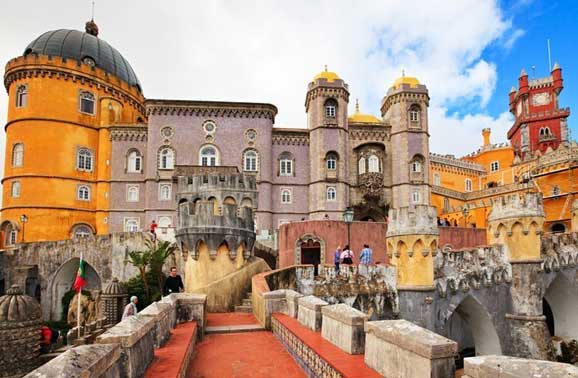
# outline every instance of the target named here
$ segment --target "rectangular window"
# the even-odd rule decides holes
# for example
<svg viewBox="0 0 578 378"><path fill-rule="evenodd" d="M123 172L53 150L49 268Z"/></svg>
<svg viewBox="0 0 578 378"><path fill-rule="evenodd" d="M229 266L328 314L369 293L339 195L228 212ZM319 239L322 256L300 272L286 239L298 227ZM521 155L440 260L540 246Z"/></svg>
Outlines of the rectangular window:
<svg viewBox="0 0 578 378"><path fill-rule="evenodd" d="M18 87L17 91L16 102L16 107L19 108L26 107L27 103L27 97L28 95L27 88L25 85L21 85L23 86Z"/></svg>
<svg viewBox="0 0 578 378"><path fill-rule="evenodd" d="M92 93L88 92L81 92L80 95L80 101L79 108L80 112L91 115L95 115L95 97Z"/></svg>
<svg viewBox="0 0 578 378"><path fill-rule="evenodd" d="M140 227L140 222L139 218L125 218L124 221L124 231L127 232L138 232Z"/></svg>
<svg viewBox="0 0 578 378"><path fill-rule="evenodd" d="M16 230L12 230L10 231L9 240L9 245L15 245L17 241L17 232Z"/></svg>
<svg viewBox="0 0 578 378"><path fill-rule="evenodd" d="M412 194L412 203L417 204L419 204L421 200L421 197L419 192L418 191L414 191Z"/></svg>
<svg viewBox="0 0 578 378"><path fill-rule="evenodd" d="M328 187L326 193L326 197L327 201L336 201L336 189L333 187Z"/></svg>
<svg viewBox="0 0 578 378"><path fill-rule="evenodd" d="M280 175L283 176L291 176L293 172L292 165L292 160L286 160L286 159L280 161Z"/></svg>
<svg viewBox="0 0 578 378"><path fill-rule="evenodd" d="M418 122L419 120L419 112L417 111L411 111L409 112L410 116L410 121L413 122Z"/></svg>
<svg viewBox="0 0 578 378"><path fill-rule="evenodd" d="M292 194L290 189L282 189L281 192L281 203L286 204L290 204L292 201Z"/></svg>
<svg viewBox="0 0 578 378"><path fill-rule="evenodd" d="M170 184L160 184L159 189L159 200L162 201L170 201L171 197L171 190L172 188Z"/></svg>
<svg viewBox="0 0 578 378"><path fill-rule="evenodd" d="M472 190L472 181L470 179L466 179L465 182L465 189L467 192L471 192Z"/></svg>
<svg viewBox="0 0 578 378"><path fill-rule="evenodd" d="M330 117L334 118L336 115L336 107L332 105L328 105L325 107L326 113L326 117Z"/></svg>
<svg viewBox="0 0 578 378"><path fill-rule="evenodd" d="M21 190L20 183L19 181L12 182L11 193L12 198L19 198Z"/></svg>
<svg viewBox="0 0 578 378"><path fill-rule="evenodd" d="M499 170L499 161L495 161L491 162L490 166L490 170L491 172L495 172Z"/></svg>
<svg viewBox="0 0 578 378"><path fill-rule="evenodd" d="M127 187L127 202L138 202L139 200L139 186L135 185L130 185L128 186Z"/></svg>

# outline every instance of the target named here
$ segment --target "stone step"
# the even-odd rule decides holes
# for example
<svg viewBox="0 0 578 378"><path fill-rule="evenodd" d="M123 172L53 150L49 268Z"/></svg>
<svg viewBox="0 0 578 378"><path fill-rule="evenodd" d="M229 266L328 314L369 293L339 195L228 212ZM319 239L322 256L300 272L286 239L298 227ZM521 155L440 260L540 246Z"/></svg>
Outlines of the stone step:
<svg viewBox="0 0 578 378"><path fill-rule="evenodd" d="M238 325L216 326L211 326L205 327L205 334L233 333L256 332L265 330L261 325L257 324L250 324L248 325Z"/></svg>
<svg viewBox="0 0 578 378"><path fill-rule="evenodd" d="M235 312L239 312L252 313L253 311L252 306L248 305L241 305L239 306L235 306Z"/></svg>
<svg viewBox="0 0 578 378"><path fill-rule="evenodd" d="M252 306L252 301L249 297L249 299L243 299L242 301L242 305L245 306Z"/></svg>

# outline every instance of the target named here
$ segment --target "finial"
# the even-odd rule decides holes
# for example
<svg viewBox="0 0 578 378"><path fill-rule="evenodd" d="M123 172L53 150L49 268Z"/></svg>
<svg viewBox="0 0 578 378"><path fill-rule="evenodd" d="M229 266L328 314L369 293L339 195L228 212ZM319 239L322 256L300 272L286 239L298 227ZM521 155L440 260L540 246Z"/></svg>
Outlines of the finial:
<svg viewBox="0 0 578 378"><path fill-rule="evenodd" d="M558 62L555 62L554 66L553 66L552 70L560 69L560 64L559 66Z"/></svg>
<svg viewBox="0 0 578 378"><path fill-rule="evenodd" d="M516 88L513 86L512 85L510 92L511 93L512 93L516 92Z"/></svg>
<svg viewBox="0 0 578 378"><path fill-rule="evenodd" d="M402 77L405 77L405 71L406 70L402 69Z"/></svg>
<svg viewBox="0 0 578 378"><path fill-rule="evenodd" d="M327 65L328 64L324 65L324 71L327 72L328 70Z"/></svg>
<svg viewBox="0 0 578 378"><path fill-rule="evenodd" d="M359 102L357 98L356 99L355 109L356 113L359 113Z"/></svg>
<svg viewBox="0 0 578 378"><path fill-rule="evenodd" d="M520 75L520 77L527 76L527 74L524 68L522 68Z"/></svg>
<svg viewBox="0 0 578 378"><path fill-rule="evenodd" d="M86 21L85 28L86 33L92 35L96 37L98 36L99 31L98 27L94 21L94 4L95 4L94 0L92 2L92 7L91 20L87 22Z"/></svg>
<svg viewBox="0 0 578 378"><path fill-rule="evenodd" d="M93 0L92 3L91 21L94 21L94 11L95 1Z"/></svg>

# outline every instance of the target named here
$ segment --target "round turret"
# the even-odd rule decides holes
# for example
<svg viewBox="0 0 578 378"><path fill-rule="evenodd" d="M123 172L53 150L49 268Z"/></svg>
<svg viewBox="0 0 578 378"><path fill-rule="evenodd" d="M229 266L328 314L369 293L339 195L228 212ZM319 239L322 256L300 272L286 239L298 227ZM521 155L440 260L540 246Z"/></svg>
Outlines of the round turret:
<svg viewBox="0 0 578 378"><path fill-rule="evenodd" d="M120 284L117 278L113 278L111 282L106 286L101 296L102 300L102 312L106 318L106 324L113 325L120 322L124 308L128 304L129 300L126 288Z"/></svg>
<svg viewBox="0 0 578 378"><path fill-rule="evenodd" d="M34 369L36 365L39 353L40 335L40 329L42 322L42 312L39 303L33 298L24 294L18 286L14 285L7 291L6 295L0 297L0 357L0 378L13 377L19 377Z"/></svg>

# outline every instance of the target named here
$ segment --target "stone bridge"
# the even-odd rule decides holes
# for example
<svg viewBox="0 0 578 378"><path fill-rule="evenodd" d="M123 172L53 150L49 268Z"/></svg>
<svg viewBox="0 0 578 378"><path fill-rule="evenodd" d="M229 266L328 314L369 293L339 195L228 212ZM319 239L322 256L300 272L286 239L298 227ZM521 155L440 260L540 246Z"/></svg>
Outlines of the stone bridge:
<svg viewBox="0 0 578 378"><path fill-rule="evenodd" d="M121 281L126 281L139 273L127 260L129 250L144 250L147 236L145 233L116 233L110 235L60 241L27 243L19 244L15 248L1 251L4 274L5 286L16 284L26 289L26 293L40 300L44 319L60 320L62 313L62 298L72 287L79 265L79 259L81 254L86 264L87 290L101 290L114 276Z"/></svg>

